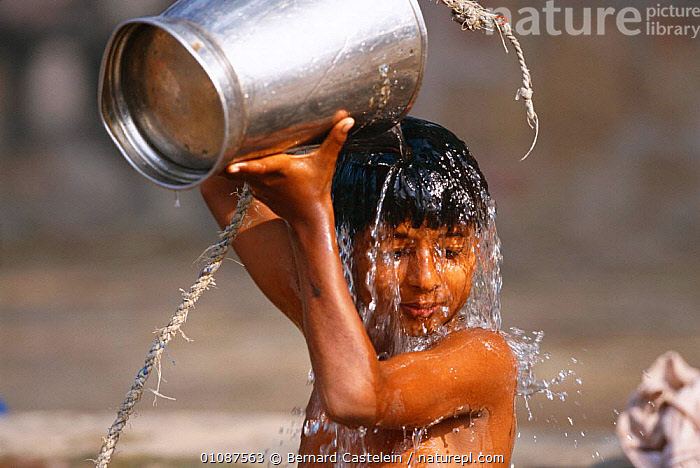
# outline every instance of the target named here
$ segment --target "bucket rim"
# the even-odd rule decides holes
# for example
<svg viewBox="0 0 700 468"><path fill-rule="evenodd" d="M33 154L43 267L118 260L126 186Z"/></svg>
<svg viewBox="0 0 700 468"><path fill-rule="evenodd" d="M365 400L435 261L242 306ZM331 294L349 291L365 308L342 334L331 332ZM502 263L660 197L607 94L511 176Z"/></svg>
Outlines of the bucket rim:
<svg viewBox="0 0 700 468"><path fill-rule="evenodd" d="M102 123L115 144L130 165L146 178L157 185L174 190L185 190L193 188L211 176L221 171L227 162L227 154L234 154L240 146L246 133L246 109L237 76L215 42L199 28L187 20L159 15L126 20L118 25L111 36L102 59L98 90L98 106ZM223 137L217 155L211 167L201 169L187 168L169 160L149 142L138 128L128 108L120 85L122 66L121 58L128 41L139 28L144 26L153 27L164 32L179 43L203 70L217 93L223 118Z"/></svg>

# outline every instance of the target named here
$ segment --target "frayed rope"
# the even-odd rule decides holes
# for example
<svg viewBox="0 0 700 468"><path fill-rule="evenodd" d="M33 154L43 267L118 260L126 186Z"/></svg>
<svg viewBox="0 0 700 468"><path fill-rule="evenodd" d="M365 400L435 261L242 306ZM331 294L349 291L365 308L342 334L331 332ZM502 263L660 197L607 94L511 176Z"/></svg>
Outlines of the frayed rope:
<svg viewBox="0 0 700 468"><path fill-rule="evenodd" d="M503 21L502 17L486 9L474 0L438 0L452 9L455 21L460 22L464 30L475 30L482 29L492 31L497 29L500 35L506 37L516 52L522 74L522 87L518 89L515 97L516 101L522 98L525 105L528 125L535 130L534 139L527 153L522 157L521 161L527 158L534 148L539 134L539 120L534 108L532 97L534 92L530 72L526 64L522 48L509 23Z"/></svg>
<svg viewBox="0 0 700 468"><path fill-rule="evenodd" d="M123 429L132 413L135 405L141 399L145 383L155 366L159 377L158 387L154 390L149 389L154 395L168 399L172 399L160 393L160 361L166 346L178 332L182 333L180 327L187 319L189 311L201 296L203 292L214 284L214 274L222 264L231 243L242 226L249 208L252 202L252 195L246 183L243 189L234 214L231 221L224 231L220 233L220 241L206 250L206 266L201 270L195 283L190 287L189 291L182 291L183 295L182 300L175 313L165 327L157 331L157 338L151 346L145 360L144 366L139 370L131 388L127 393L115 420L109 429L107 437L102 439L102 445L97 460L94 460L96 468L106 468L110 462L111 458ZM184 339L189 339L183 334Z"/></svg>

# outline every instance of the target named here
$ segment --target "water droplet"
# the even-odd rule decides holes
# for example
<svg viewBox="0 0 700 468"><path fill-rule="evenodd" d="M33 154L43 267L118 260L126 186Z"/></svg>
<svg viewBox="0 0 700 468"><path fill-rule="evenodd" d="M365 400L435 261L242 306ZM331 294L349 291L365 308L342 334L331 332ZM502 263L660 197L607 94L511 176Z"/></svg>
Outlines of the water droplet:
<svg viewBox="0 0 700 468"><path fill-rule="evenodd" d="M181 206L179 193L178 191L174 191L175 196L174 205L175 208L180 208Z"/></svg>

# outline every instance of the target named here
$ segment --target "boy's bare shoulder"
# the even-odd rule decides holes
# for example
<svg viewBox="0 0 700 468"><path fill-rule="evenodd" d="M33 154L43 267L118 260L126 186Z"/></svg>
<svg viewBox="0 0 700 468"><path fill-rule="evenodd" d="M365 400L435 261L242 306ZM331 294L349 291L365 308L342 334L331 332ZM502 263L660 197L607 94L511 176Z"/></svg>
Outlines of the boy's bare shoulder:
<svg viewBox="0 0 700 468"><path fill-rule="evenodd" d="M509 345L501 331L481 328L462 328L453 331L447 335L432 349L436 351L468 350L491 351L495 353L504 354L513 360L516 360Z"/></svg>

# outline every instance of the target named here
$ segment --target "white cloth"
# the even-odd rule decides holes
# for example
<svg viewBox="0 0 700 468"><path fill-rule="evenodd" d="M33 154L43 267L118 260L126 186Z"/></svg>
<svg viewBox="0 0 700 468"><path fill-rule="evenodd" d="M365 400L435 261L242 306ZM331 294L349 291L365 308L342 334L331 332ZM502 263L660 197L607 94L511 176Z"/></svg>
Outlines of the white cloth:
<svg viewBox="0 0 700 468"><path fill-rule="evenodd" d="M674 351L668 351L657 359L644 375L642 382L632 396L625 411L620 414L617 424L617 433L624 452L636 468L681 468L700 467L700 371L691 367Z"/></svg>

